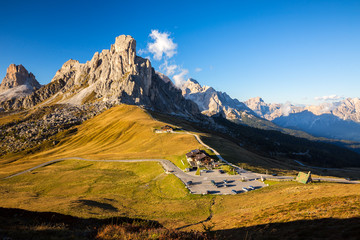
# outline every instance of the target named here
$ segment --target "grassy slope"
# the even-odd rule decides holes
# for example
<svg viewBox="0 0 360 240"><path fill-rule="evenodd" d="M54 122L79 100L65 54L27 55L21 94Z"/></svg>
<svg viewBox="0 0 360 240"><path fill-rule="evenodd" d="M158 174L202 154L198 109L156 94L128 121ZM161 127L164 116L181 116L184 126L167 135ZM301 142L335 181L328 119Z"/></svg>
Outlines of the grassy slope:
<svg viewBox="0 0 360 240"><path fill-rule="evenodd" d="M23 175L6 180L0 180L1 207L15 207L35 211L52 211L79 217L89 217L106 218L114 216L123 216L157 220L166 227L173 228L196 223L207 218L210 212L209 208L212 197L215 203L212 208L213 214L212 220L204 225L214 225L216 230L246 227L260 224L288 222L298 220L311 220L331 217L336 218L351 218L360 216L360 185L321 183L306 185L293 182L278 182L266 188L245 194L221 196L201 196L189 194L180 181L172 175L166 175L161 168L158 163L111 163L87 162L72 160L54 164ZM202 225L196 225L184 230L196 229L202 231Z"/></svg>
<svg viewBox="0 0 360 240"><path fill-rule="evenodd" d="M328 217L348 218L359 216L359 198L360 186L324 183L307 185L290 182L279 183L257 191L233 196L194 196L189 194L178 179L171 175L165 175L158 163L93 163L77 161L70 161L55 164L39 169L34 172L6 180L0 180L1 207L17 207L37 211L53 211L83 217L98 217L121 216L138 217L156 220L168 227L179 227L187 224L196 223L208 217L210 201L214 197L213 218L209 224L215 224L215 229L228 229L267 223L284 222L302 219L312 219ZM164 157L176 159L188 150L200 146L191 135L154 134L151 128L157 128L165 124L155 121L142 110L136 107L122 105L111 109L79 126L76 133L65 136L57 146L28 156L16 155L0 161L1 172L3 176L55 158L77 156L96 159L151 158L160 158ZM214 147L221 152L227 152L236 162L256 161L260 165L268 161L237 146L234 151L236 144L216 136L202 134L203 136L214 137L219 145ZM201 224L186 229L201 229ZM188 126L189 130L195 130Z"/></svg>
<svg viewBox="0 0 360 240"><path fill-rule="evenodd" d="M90 217L105 218L113 216L122 216L149 219L156 219L168 226L176 226L186 224L205 219L209 213L210 196L201 196L191 195L178 178L172 175L166 175L159 164L154 162L138 163L115 163L87 162L71 160L50 165L27 174L22 175L6 180L0 180L1 207L9 207L37 211L52 211L84 218Z"/></svg>
<svg viewBox="0 0 360 240"><path fill-rule="evenodd" d="M357 179L360 179L360 168L346 168L346 171L337 170L335 169L326 171L312 168L304 167L301 166L292 160L284 157L270 158L260 155L261 151L258 153L250 151L238 145L238 140L229 137L215 132L204 129L199 129L189 122L178 118L169 118L168 116L154 112L150 113L158 120L181 126L188 131L195 132L199 135L205 144L207 144L215 149L227 160L243 168L260 173L264 173L268 172L269 174L276 173L280 175L290 175L295 176L300 171L312 171L313 174L319 176L335 176L345 178L349 177Z"/></svg>
<svg viewBox="0 0 360 240"><path fill-rule="evenodd" d="M294 182L276 182L278 183L256 191L233 197L219 197L216 202L214 209L215 214L213 219L218 229L223 229L243 227L278 222L286 222L298 220L309 220L325 218L348 218L360 216L360 185L354 184L316 183L306 185ZM227 210L231 206L231 211Z"/></svg>
<svg viewBox="0 0 360 240"><path fill-rule="evenodd" d="M109 110L88 121L77 127L77 132L63 137L63 133L59 134L58 138L62 138L59 144L54 147L47 147L42 151L37 151L33 154L28 154L22 153L3 157L0 161L0 177L12 174L50 160L66 157L81 157L93 159L123 159L166 158L175 162L178 166L182 167L181 158L178 156L183 156L189 150L202 147L193 136L178 134L155 134L153 130L166 124L154 120L143 110L135 106L121 105Z"/></svg>

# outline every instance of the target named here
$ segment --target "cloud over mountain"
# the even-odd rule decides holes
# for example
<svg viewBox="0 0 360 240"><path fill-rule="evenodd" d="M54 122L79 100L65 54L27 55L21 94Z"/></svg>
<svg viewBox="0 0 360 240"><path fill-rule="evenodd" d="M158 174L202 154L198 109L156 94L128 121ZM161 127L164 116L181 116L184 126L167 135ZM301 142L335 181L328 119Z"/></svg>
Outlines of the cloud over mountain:
<svg viewBox="0 0 360 240"><path fill-rule="evenodd" d="M153 54L154 59L159 60L163 59L162 58L164 54L165 55L169 58L173 57L176 54L177 44L173 42L174 41L170 38L170 34L166 32L162 33L157 30L152 30L149 36L154 40L154 42L148 43L148 51Z"/></svg>
<svg viewBox="0 0 360 240"><path fill-rule="evenodd" d="M333 94L335 95L333 95L318 97L313 98L318 101L332 101L341 100L344 98L340 96Z"/></svg>
<svg viewBox="0 0 360 240"><path fill-rule="evenodd" d="M152 30L149 36L153 41L148 43L146 50L140 50L140 54L151 53L153 59L158 61L162 61L161 65L159 66L159 70L167 75L172 78L174 83L176 87L181 88L185 81L187 75L189 71L176 64L172 57L177 53L177 49L178 45L174 43L173 38L170 37L170 33L162 32L156 29Z"/></svg>

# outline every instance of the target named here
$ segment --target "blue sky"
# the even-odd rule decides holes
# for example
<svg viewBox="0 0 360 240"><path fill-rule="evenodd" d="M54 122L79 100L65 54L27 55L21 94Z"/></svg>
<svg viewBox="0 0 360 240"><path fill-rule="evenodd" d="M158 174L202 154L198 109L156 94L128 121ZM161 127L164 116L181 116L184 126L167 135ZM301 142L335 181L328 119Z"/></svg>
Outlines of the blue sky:
<svg viewBox="0 0 360 240"><path fill-rule="evenodd" d="M109 49L116 36L123 34L132 35L137 41L137 49L143 49L142 56L149 56L155 69L159 69L165 61L170 65L177 65L174 76L186 70L184 77L193 77L202 84L209 85L240 100L246 100L251 97L261 96L266 102L319 103L319 97L335 95L341 97L359 97L360 83L360 1L326 1L316 0L260 1L254 0L242 1L73 1L12 1L2 0L0 10L0 77L4 78L9 63L22 64L37 77L41 84L48 83L64 62L71 58L84 62L91 59L94 52ZM176 54L156 60L150 52L146 52L149 43L156 41L149 36L152 30L168 34L168 38L176 45Z"/></svg>

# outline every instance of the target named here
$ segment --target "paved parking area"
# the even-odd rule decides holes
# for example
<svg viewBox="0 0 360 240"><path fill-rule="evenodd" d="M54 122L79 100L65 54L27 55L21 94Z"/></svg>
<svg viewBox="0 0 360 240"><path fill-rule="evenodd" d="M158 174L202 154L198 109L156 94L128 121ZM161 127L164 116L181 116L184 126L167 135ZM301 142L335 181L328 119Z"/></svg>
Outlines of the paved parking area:
<svg viewBox="0 0 360 240"><path fill-rule="evenodd" d="M215 180L207 178L203 178L205 179L203 180L194 181L191 185L187 185L189 190L194 194L237 194L247 192L247 191L243 189L246 188L250 190L249 186L252 186L254 191L255 190L261 188L265 186L265 184L260 181L256 180L252 180L244 182L240 181L239 179L227 180L226 184L222 181ZM214 181L214 184L211 182Z"/></svg>
<svg viewBox="0 0 360 240"><path fill-rule="evenodd" d="M197 171L193 171L186 173L182 174L179 177L185 184L191 193L196 194L237 194L246 192L245 187L251 192L250 185L254 190L267 186L261 181L257 180L259 176L250 172L242 171L236 175L229 175L225 173L221 174L217 169L205 172L202 172L200 176L195 174Z"/></svg>

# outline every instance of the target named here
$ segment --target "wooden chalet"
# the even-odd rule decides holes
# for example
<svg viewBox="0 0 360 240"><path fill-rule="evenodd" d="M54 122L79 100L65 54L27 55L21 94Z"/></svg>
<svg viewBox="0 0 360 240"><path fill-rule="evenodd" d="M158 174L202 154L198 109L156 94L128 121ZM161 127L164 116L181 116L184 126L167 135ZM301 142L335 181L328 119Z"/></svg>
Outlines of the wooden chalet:
<svg viewBox="0 0 360 240"><path fill-rule="evenodd" d="M206 154L206 152L198 149L196 149L186 153L186 156L187 160L192 168L200 167L204 167L211 168L214 166L214 161L211 157Z"/></svg>
<svg viewBox="0 0 360 240"><path fill-rule="evenodd" d="M170 132L174 131L174 128L168 125L164 125L166 126L162 126L161 129L163 132Z"/></svg>

